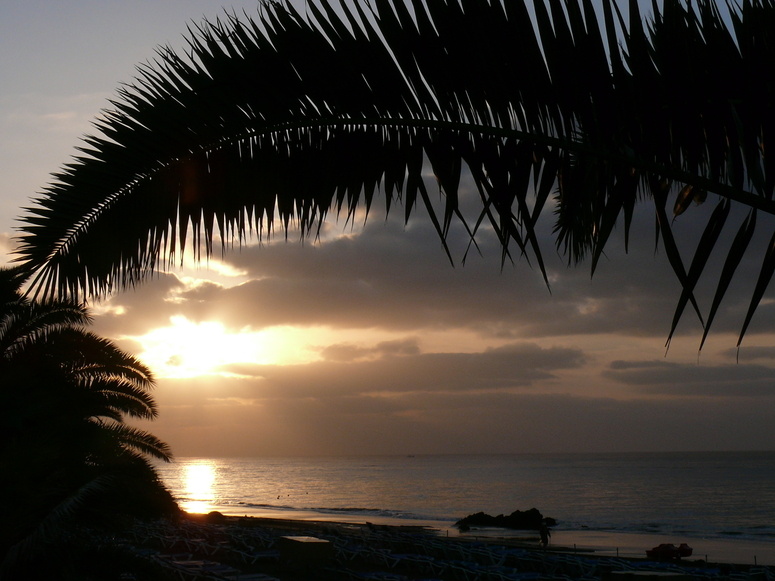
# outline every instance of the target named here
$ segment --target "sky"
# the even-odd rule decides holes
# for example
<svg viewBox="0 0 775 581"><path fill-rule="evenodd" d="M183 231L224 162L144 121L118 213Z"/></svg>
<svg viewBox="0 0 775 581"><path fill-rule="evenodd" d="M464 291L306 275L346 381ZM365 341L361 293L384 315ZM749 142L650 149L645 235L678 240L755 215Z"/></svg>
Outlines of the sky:
<svg viewBox="0 0 775 581"><path fill-rule="evenodd" d="M763 235L740 270L701 354L697 353L702 329L690 312L685 315L669 350L664 349L680 287L661 249L654 253L654 212L645 203L637 212L629 253L625 254L620 229L592 279L588 264L572 267L553 249L551 211L540 223L551 289L525 260L502 264L498 242L484 232L478 242L482 253L469 252L460 227L451 233L452 265L422 210L404 225L401 209L386 216L378 206L365 221L330 220L317 240L281 236L215 257L205 264L186 264L92 306L96 333L109 337L153 368L160 418L140 425L168 442L177 456L211 456L745 450L775 450L775 302L770 288L738 353L735 346L766 241ZM158 0L13 0L0 3L0 246L7 261L22 209L70 157L121 83L133 80L136 65L153 59L157 45L183 46L187 25L223 14L223 8L256 15L256 1ZM673 224L689 256L713 203L691 208ZM698 296L706 313L721 259L716 256Z"/></svg>

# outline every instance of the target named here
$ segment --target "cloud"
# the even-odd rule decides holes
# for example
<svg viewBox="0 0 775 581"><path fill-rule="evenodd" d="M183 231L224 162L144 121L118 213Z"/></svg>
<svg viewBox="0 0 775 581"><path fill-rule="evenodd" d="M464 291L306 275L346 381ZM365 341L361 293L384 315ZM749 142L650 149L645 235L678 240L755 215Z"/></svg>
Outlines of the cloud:
<svg viewBox="0 0 775 581"><path fill-rule="evenodd" d="M665 361L614 361L604 373L604 376L637 388L639 392L646 394L677 396L706 396L730 398L739 397L764 396L769 397L775 395L775 368L754 364L696 365L682 364Z"/></svg>
<svg viewBox="0 0 775 581"><path fill-rule="evenodd" d="M0 266L12 266L12 262L14 258L12 254L11 254L15 246L10 234L0 232Z"/></svg>
<svg viewBox="0 0 775 581"><path fill-rule="evenodd" d="M393 219L383 222L374 216L362 232L311 244L276 242L248 247L225 257L226 262L245 274L245 283L229 286L208 282L198 284L179 278L154 305L147 291L142 303L118 296L114 302L154 313L158 321L179 313L194 321L219 320L231 328L260 328L281 325L311 326L320 325L342 328L375 328L403 332L426 329L468 328L484 336L510 338L617 332L623 334L665 336L674 297L654 297L655 274L628 275L605 271L592 283L584 269L568 269L556 260L548 265L552 281L551 295L538 272L523 261L501 268L499 251L494 240L485 239L479 243L483 256L469 256L464 266L450 266L433 229L423 221L407 228ZM668 281L673 274L666 271L662 276ZM655 312L663 314L661 323Z"/></svg>
<svg viewBox="0 0 775 581"><path fill-rule="evenodd" d="M157 392L162 418L149 427L182 454L284 454L675 450L773 448L773 328L775 305L770 290L753 321L737 363L735 344L775 219L759 215L759 233L737 271L712 328L723 348L706 347L698 365L696 350L702 330L696 316L687 308L667 357L660 359L681 288L655 235L653 211L648 202L638 207L629 230L630 244L625 254L623 223L614 232L592 278L588 262L572 267L556 250L551 207L537 222L550 289L542 280L536 256L523 257L515 246L506 261L489 227L481 227L474 248L463 228L454 225L447 240L453 265L422 208L405 224L401 206L386 217L377 198L362 229L363 209L350 224L326 222L318 240L279 236L270 242L245 246L195 270L190 265L154 278L95 307L97 333L118 339L120 346L138 354L143 348L140 337L179 316L193 322L220 321L232 332L291 325L306 357L304 365L261 365L248 361L226 367L238 376L213 379L161 380ZM9 68L18 79L2 99L0 175L3 215L9 218L51 179L49 173L67 161L116 80L157 43L185 21L188 6L162 19L135 18L135 6L117 19L138 25L92 28L101 33L123 30L126 36L119 55L93 51L94 41L82 35L65 44L54 42L50 31L72 33L77 29L31 15L16 30L42 66ZM715 201L711 195L703 206L692 207L672 224L687 269ZM725 255L714 253L696 292L705 317ZM52 65L62 54L62 47L83 48L73 71ZM722 240L728 244L745 215L734 209ZM464 178L463 211L476 222L472 191ZM53 86L70 94L54 98L42 92ZM2 234L0 248L7 257L13 242ZM182 363L184 355L173 354L167 363ZM102 15L117 18L115 5ZM43 23L35 38L29 27ZM72 22L84 21L79 13L71 13ZM8 59L17 60L17 51L7 51Z"/></svg>
<svg viewBox="0 0 775 581"><path fill-rule="evenodd" d="M323 359L331 361L350 361L362 359L378 358L385 355L416 355L420 353L420 350L417 339L403 339L405 340L384 341L379 343L373 347L364 347L348 343L338 343L318 348Z"/></svg>
<svg viewBox="0 0 775 581"><path fill-rule="evenodd" d="M226 366L224 370L246 377L256 377L260 380L253 383L251 397L278 399L313 398L370 394L399 394L409 392L455 392L505 390L528 387L539 381L551 381L556 371L582 366L585 360L584 355L578 350L559 347L543 348L533 344L512 344L475 353L419 353L412 341L404 342L382 343L371 349L348 349L344 351L348 357L341 356L341 350L334 349L335 358L303 365L288 366L276 365L240 365ZM401 344L408 348L396 350ZM241 391L239 395L244 397L248 393Z"/></svg>
<svg viewBox="0 0 775 581"><path fill-rule="evenodd" d="M164 391L175 392L180 399L172 402L161 396L161 418L153 427L155 433L171 442L177 454L245 455L461 453L485 453L622 451L771 449L775 442L771 428L771 399L766 406L751 398L733 399L718 407L713 401L680 398L623 400L562 394L495 392L404 392L381 398L371 393L355 394L330 393L321 389L318 397L257 399L219 397L214 404L201 404L201 386L164 386ZM232 389L223 383L209 390L212 395Z"/></svg>
<svg viewBox="0 0 775 581"><path fill-rule="evenodd" d="M744 346L739 351L736 349L729 349L722 352L722 355L731 359L738 359L743 362L756 361L756 360L771 361L775 360L775 346Z"/></svg>
<svg viewBox="0 0 775 581"><path fill-rule="evenodd" d="M764 343L771 331L766 316L775 304L764 302L741 355L741 364L729 364L737 351L707 347L698 365L696 350L703 329L694 313L687 309L666 359L661 357L681 288L662 251L654 255L653 218L643 211L633 222L628 255L618 232L592 279L587 266L570 267L552 249L550 221L541 225L549 289L531 258L502 263L498 241L484 232L461 266L468 242L459 228L449 237L453 266L428 220L418 214L406 226L397 214L387 217L375 211L364 227L349 230L327 223L319 240L271 240L226 253L214 269L189 269L159 276L131 292L120 293L107 302L97 325L105 333L137 338L179 316L193 322L219 321L231 332L293 328L296 348L306 353L292 364L258 364L249 360L221 367L231 375L216 381L162 379L157 393L162 415L151 431L170 441L177 453L202 455L538 452L739 449L775 446L771 428L775 352ZM733 345L748 302L746 281L755 280L757 264L744 263L713 326L723 346ZM716 289L705 281L696 288L699 301L706 306ZM686 228L681 246L691 249L698 233Z"/></svg>
<svg viewBox="0 0 775 581"><path fill-rule="evenodd" d="M168 323L170 318L182 310L171 299L184 288L184 283L174 274L158 274L141 285L117 294L105 301L91 306L95 316L94 331L107 336L139 336Z"/></svg>
<svg viewBox="0 0 775 581"><path fill-rule="evenodd" d="M107 92L83 93L75 93L64 95L50 95L39 92L6 96L5 113L2 122L12 131L44 132L48 134L63 133L69 138L73 135L82 134L90 129L93 116L111 95Z"/></svg>
<svg viewBox="0 0 775 581"><path fill-rule="evenodd" d="M322 327L419 335L447 330L465 330L486 339L505 341L559 337L602 335L666 339L681 288L665 257L653 252L653 217L646 211L637 212L630 231L632 242L626 256L620 234L614 236L592 279L586 266L569 267L552 251L551 220L541 222L544 255L550 286L546 287L534 262L515 256L515 263L501 264L501 251L496 239L484 231L477 244L481 255L471 249L462 265L469 239L462 228L453 229L448 240L455 265L451 265L429 220L418 213L406 226L397 211L387 217L375 210L363 229L343 229L328 222L319 241L273 240L226 253L215 269L163 275L150 292L140 288L142 300L121 294L111 301L126 308L124 316L113 321L111 328L129 334L138 334L178 314L192 321L220 321L233 331L247 327L256 330L275 326ZM726 302L717 315L712 335L738 331L749 300L739 285L733 284ZM687 337L697 346L703 329L696 315L688 308L677 330L675 344ZM768 331L765 317L775 305L763 304L749 336ZM714 289L700 284L698 295L707 305ZM329 351L327 356L346 356L343 345ZM218 272L230 270L239 275L225 281ZM691 236L686 232L683 246L691 246Z"/></svg>

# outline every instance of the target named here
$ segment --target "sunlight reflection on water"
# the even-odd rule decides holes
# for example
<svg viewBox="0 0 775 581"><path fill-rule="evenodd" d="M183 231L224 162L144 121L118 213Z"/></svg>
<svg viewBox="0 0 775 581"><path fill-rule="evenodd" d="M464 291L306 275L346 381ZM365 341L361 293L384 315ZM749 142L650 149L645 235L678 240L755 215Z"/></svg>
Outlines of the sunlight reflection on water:
<svg viewBox="0 0 775 581"><path fill-rule="evenodd" d="M181 500L180 504L181 508L187 512L196 513L206 513L211 512L214 508L215 492L214 487L216 475L216 468L215 463L206 461L196 461L185 466L184 471L185 500Z"/></svg>

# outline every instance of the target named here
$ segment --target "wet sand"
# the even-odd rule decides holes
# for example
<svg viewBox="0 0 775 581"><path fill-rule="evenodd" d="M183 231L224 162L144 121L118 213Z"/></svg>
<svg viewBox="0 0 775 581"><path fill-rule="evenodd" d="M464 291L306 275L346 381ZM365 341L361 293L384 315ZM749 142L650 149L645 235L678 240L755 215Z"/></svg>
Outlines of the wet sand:
<svg viewBox="0 0 775 581"><path fill-rule="evenodd" d="M704 560L719 563L731 563L745 565L775 565L775 543L741 539L717 539L689 538L678 535L671 536L650 534L597 531L553 531L552 544L583 550L592 550L597 555L613 556L617 555L629 558L646 558L645 551L663 543L671 543L677 546L684 542L693 548L693 554L686 561Z"/></svg>
<svg viewBox="0 0 775 581"><path fill-rule="evenodd" d="M707 581L731 581L734 572L734 581L758 581L775 578L775 570L766 566L775 561L768 544L736 540L709 541L642 534L554 530L549 548L539 547L537 532L481 529L459 534L426 526L346 522L336 519L325 520L227 516L220 513L205 515L185 514L179 519L152 522L138 521L129 535L133 550L169 576L181 575L194 579L217 571L232 574L230 578L260 579L264 581L327 581L387 579L404 581L423 580L497 579L506 580L543 579L605 581L614 573L634 576L648 575ZM679 562L659 563L646 559L645 551L661 543L679 544L685 541L694 548L694 555ZM316 554L321 547L326 553Z"/></svg>
<svg viewBox="0 0 775 581"><path fill-rule="evenodd" d="M758 541L749 539L731 538L726 539L686 537L679 534L669 535L612 531L572 530L554 529L552 533L551 546L555 548L606 556L619 556L629 558L645 559L647 550L664 543L671 543L677 546L684 542L694 549L687 561L703 560L709 562L748 565L760 565L775 566L775 542ZM418 521L419 525L438 530L441 536L472 538L483 540L502 540L512 544L521 544L538 548L538 535L534 532L509 531L501 529L482 529L461 533L449 523L437 521ZM333 516L329 519L321 518L321 514L314 512L295 512L292 518L288 518L288 512L280 510L266 510L260 515L253 516L281 522L334 523L342 521ZM380 518L375 520L376 524L394 526L406 525L407 520L399 519ZM366 523L356 522L361 525Z"/></svg>
<svg viewBox="0 0 775 581"><path fill-rule="evenodd" d="M702 560L707 562L746 565L760 565L775 566L775 543L748 539L732 538L726 539L687 537L679 534L671 535L609 531L573 530L552 530L550 548L554 550L591 554L601 556L616 556L632 559L647 559L646 551L662 544L672 544L677 546L684 542L693 548L693 554L684 560L688 562ZM512 532L495 529L472 530L461 535L454 528L441 531L452 536L460 536L490 542L501 542L539 548L539 541L537 533L525 532Z"/></svg>
<svg viewBox="0 0 775 581"><path fill-rule="evenodd" d="M677 546L686 542L693 550L693 554L685 562L705 561L709 563L775 566L775 543L745 539L732 538L726 539L686 537L679 534L671 535L610 531L572 530L554 529L551 536L550 549L557 551L604 556L618 556L630 559L647 559L646 551L663 543L671 543ZM501 529L482 529L461 533L447 523L429 521L417 523L420 527L438 531L440 537L452 537L521 546L540 549L538 532L524 531L509 531ZM269 518L253 517L258 521L281 523L285 526L303 528L341 524L365 525L364 522L343 523L335 518L320 520L320 513L311 513L300 518L290 519L276 514ZM400 528L406 521L381 519L377 524Z"/></svg>

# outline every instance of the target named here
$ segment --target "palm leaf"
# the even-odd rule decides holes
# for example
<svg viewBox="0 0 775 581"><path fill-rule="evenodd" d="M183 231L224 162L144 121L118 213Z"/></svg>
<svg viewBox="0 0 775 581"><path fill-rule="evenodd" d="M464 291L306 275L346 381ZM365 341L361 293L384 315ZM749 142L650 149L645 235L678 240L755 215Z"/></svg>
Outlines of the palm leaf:
<svg viewBox="0 0 775 581"><path fill-rule="evenodd" d="M687 302L692 298L695 287L716 243L728 216L730 209L729 200L721 199L715 208L701 237L685 280L685 284L674 315L673 320L666 344L669 345Z"/></svg>
<svg viewBox="0 0 775 581"><path fill-rule="evenodd" d="M502 247L502 260L511 260L513 246L548 279L537 232L539 216L557 187L555 235L571 263L591 256L593 272L619 220L624 219L626 245L635 202L655 179L686 185L773 215L774 162L764 156L765 135L774 130L774 84L769 76L775 56L773 0L746 2L726 20L712 0L666 0L645 23L636 0L630 0L627 23L613 0L603 0L603 21L598 23L592 0L509 1L377 0L370 5L311 0L303 14L287 1L263 6L258 18L242 20L234 16L190 28L186 57L161 48L155 63L141 67L134 83L123 86L82 147L82 154L64 167L24 215L18 255L39 296L98 296L133 285L191 252L199 259L254 233L263 238L297 225L302 236L314 235L330 212L346 212L349 220L361 204L368 211L380 189L388 210L401 201L407 219L422 205L443 243L453 220L462 220L474 246L482 224L490 225ZM482 204L472 226L460 213L460 175L468 167ZM684 290L689 288L670 225L659 215L660 235ZM437 176L443 199L440 209L431 203L423 177L427 168Z"/></svg>
<svg viewBox="0 0 775 581"><path fill-rule="evenodd" d="M137 452L143 455L159 459L167 462L172 459L172 454L169 445L150 433L127 425L114 422L100 422L100 428L103 433L107 435L130 453Z"/></svg>
<svg viewBox="0 0 775 581"><path fill-rule="evenodd" d="M760 271L751 301L738 339L737 346L739 349L746 331L755 311L758 306L775 271L775 236L774 234L767 248Z"/></svg>
<svg viewBox="0 0 775 581"><path fill-rule="evenodd" d="M734 276L734 274L742 259L755 230L756 216L756 211L752 210L741 225L730 248L728 255L723 266L717 289L708 316L699 350L703 347L713 321L726 291Z"/></svg>
<svg viewBox="0 0 775 581"><path fill-rule="evenodd" d="M683 308L681 303L685 303L686 300L690 301L700 321L704 325L703 318L699 307L693 292L694 284L691 283L688 277L677 245L671 229L669 225L667 215L664 206L665 197L662 192L655 190L654 194L658 233L661 234L665 250L668 260L682 287L682 294L677 311L679 318ZM674 320L673 328L677 323L677 320Z"/></svg>

